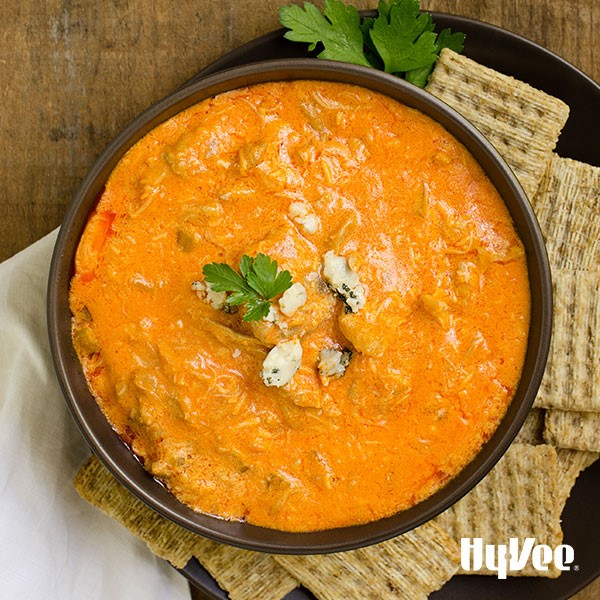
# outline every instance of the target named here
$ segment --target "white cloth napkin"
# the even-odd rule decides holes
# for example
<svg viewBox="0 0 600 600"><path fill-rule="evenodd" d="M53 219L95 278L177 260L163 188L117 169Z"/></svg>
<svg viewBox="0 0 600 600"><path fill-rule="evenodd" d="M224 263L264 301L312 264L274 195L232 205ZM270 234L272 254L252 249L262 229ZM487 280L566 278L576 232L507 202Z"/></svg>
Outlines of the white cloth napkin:
<svg viewBox="0 0 600 600"><path fill-rule="evenodd" d="M80 498L71 482L78 469L91 452L71 418L59 387L52 365L46 327L46 288L50 259L56 236L54 232L0 265L0 600L128 600L142 598L146 600L189 600L190 592L185 578L166 563L154 556L146 546L120 525Z"/></svg>

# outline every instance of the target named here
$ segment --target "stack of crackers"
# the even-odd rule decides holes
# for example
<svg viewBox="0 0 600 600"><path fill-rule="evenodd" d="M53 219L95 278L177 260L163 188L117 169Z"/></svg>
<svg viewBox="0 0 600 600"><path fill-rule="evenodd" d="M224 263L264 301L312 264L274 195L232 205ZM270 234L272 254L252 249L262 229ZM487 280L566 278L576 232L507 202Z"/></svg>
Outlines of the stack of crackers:
<svg viewBox="0 0 600 600"><path fill-rule="evenodd" d="M512 78L498 73L452 51L444 51L426 89L459 112L475 125L497 149L514 172L530 199L544 235L552 272L554 300L553 336L547 368L534 406L514 444L494 469L472 492L436 520L454 539L480 537L488 544L506 544L510 537L534 537L537 543L555 548L562 540L560 516L577 476L598 458L600 450L600 363L596 355L599 337L600 237L600 168L557 156L553 151L560 133L568 117L569 109L563 102ZM558 577L560 573L555 567L546 572L537 570L530 564L514 575Z"/></svg>
<svg viewBox="0 0 600 600"><path fill-rule="evenodd" d="M145 542L154 553L181 569L195 556L233 600L281 599L301 584L320 599L369 598L425 599L461 570L458 544L461 538L482 538L484 544L507 544L510 538L535 538L536 542L554 548L562 542L561 514L578 474L598 458L600 450L600 363L596 354L599 334L600 168L559 157L553 152L560 133L568 117L569 109L563 102L510 77L498 73L449 50L443 51L426 89L457 110L486 136L515 172L534 207L544 234L552 268L554 287L554 331L548 366L535 405L514 444L487 477L459 502L437 518L408 533L381 544L345 553L303 556L271 555L238 549L204 539L161 517L123 488L94 456L82 467L74 482L82 497L117 520ZM529 562L524 569L509 575L558 577L561 573L551 563L549 571L537 571Z"/></svg>

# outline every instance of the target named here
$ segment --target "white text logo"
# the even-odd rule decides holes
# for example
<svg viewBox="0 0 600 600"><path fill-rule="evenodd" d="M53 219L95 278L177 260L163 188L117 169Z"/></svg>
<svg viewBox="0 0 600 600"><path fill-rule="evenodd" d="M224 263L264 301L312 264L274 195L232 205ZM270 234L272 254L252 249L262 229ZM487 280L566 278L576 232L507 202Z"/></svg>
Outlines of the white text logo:
<svg viewBox="0 0 600 600"><path fill-rule="evenodd" d="M483 544L482 538L461 538L461 566L464 571L479 571L484 565L488 570L496 572L499 579L506 579L508 571L521 571L530 560L533 568L539 571L547 571L552 562L559 571L569 571L574 559L574 550L572 546L564 544L558 546L553 550L550 546L543 544L535 544L535 538L525 538L521 547L518 538L510 538L508 545L504 544L497 545Z"/></svg>

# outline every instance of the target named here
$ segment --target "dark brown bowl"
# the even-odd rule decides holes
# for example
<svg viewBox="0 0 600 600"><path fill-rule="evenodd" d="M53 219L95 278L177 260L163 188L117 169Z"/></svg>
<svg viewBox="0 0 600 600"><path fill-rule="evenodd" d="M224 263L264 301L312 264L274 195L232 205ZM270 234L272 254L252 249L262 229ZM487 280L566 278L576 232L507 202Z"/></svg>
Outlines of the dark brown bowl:
<svg viewBox="0 0 600 600"><path fill-rule="evenodd" d="M50 344L57 375L71 413L92 450L116 478L140 499L164 516L184 527L214 540L253 550L297 554L333 552L348 550L382 541L406 532L432 518L456 502L484 477L505 452L519 430L532 404L541 381L549 349L552 321L552 293L550 269L540 229L529 202L512 172L488 141L460 115L426 92L395 77L374 70L343 63L308 59L283 59L247 65L215 74L185 87L157 103L132 122L107 148L92 167L76 194L59 233L51 263L48 292L48 320ZM71 341L71 316L68 299L77 245L87 220L110 173L127 150L153 128L182 110L206 98L225 91L261 82L294 79L324 80L354 84L385 94L421 111L440 123L472 153L499 192L509 210L527 253L531 294L531 320L527 350L521 379L512 402L498 428L471 463L443 488L416 506L389 517L366 524L308 533L283 532L197 513L181 503L144 469L132 452L112 429L90 393Z"/></svg>

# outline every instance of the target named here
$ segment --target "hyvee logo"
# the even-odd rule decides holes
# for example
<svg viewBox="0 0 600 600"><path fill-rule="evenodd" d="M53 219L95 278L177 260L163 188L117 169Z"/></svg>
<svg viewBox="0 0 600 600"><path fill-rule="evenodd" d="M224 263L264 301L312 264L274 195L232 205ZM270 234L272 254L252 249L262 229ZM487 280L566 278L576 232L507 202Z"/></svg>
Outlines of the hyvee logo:
<svg viewBox="0 0 600 600"><path fill-rule="evenodd" d="M483 544L482 538L461 538L461 568L466 571L479 571L484 564L488 570L497 572L498 579L506 579L508 571L521 571L531 558L532 567L539 571L548 571L549 566L552 562L560 571L569 571L574 559L574 549L569 545L563 544L558 546L553 550L550 546L543 544L535 545L535 538L525 538L522 547L520 547L519 538L510 538L508 545L504 544L496 545Z"/></svg>

